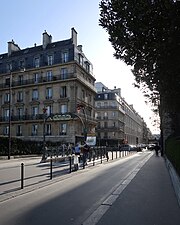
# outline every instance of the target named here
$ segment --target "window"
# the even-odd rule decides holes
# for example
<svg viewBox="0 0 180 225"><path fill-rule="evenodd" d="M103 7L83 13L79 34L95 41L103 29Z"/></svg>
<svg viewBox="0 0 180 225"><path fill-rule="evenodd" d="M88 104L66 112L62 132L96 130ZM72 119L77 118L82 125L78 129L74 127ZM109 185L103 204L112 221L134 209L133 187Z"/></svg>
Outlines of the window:
<svg viewBox="0 0 180 225"><path fill-rule="evenodd" d="M102 107L101 106L101 102L98 102L97 105L98 108Z"/></svg>
<svg viewBox="0 0 180 225"><path fill-rule="evenodd" d="M23 75L19 75L18 78L18 84L21 85L23 84Z"/></svg>
<svg viewBox="0 0 180 225"><path fill-rule="evenodd" d="M116 113L114 112L112 112L112 117L115 117Z"/></svg>
<svg viewBox="0 0 180 225"><path fill-rule="evenodd" d="M10 94L9 93L5 93L4 98L4 103L9 103L10 101Z"/></svg>
<svg viewBox="0 0 180 225"><path fill-rule="evenodd" d="M17 125L17 131L16 129L17 134L15 135L19 136L22 136L22 126L21 125Z"/></svg>
<svg viewBox="0 0 180 225"><path fill-rule="evenodd" d="M104 132L104 138L108 138L108 133L106 132Z"/></svg>
<svg viewBox="0 0 180 225"><path fill-rule="evenodd" d="M107 122L104 122L104 128L107 128L108 126Z"/></svg>
<svg viewBox="0 0 180 225"><path fill-rule="evenodd" d="M104 94L104 99L108 99L108 94Z"/></svg>
<svg viewBox="0 0 180 225"><path fill-rule="evenodd" d="M23 115L23 108L17 108L17 113L18 119L22 119Z"/></svg>
<svg viewBox="0 0 180 225"><path fill-rule="evenodd" d="M7 72L13 71L12 70L12 63L8 63L6 69L7 67Z"/></svg>
<svg viewBox="0 0 180 225"><path fill-rule="evenodd" d="M34 60L34 64L35 68L41 67L40 66L40 61L39 57L36 57Z"/></svg>
<svg viewBox="0 0 180 225"><path fill-rule="evenodd" d="M63 123L61 124L60 125L60 135L66 135L67 133L67 124Z"/></svg>
<svg viewBox="0 0 180 225"><path fill-rule="evenodd" d="M47 135L51 135L51 124L46 124L46 126L45 130L46 128L45 133Z"/></svg>
<svg viewBox="0 0 180 225"><path fill-rule="evenodd" d="M67 105L66 104L62 104L60 107L60 113L67 113Z"/></svg>
<svg viewBox="0 0 180 225"><path fill-rule="evenodd" d="M66 98L67 96L67 90L66 86L62 86L60 90L60 97L62 98Z"/></svg>
<svg viewBox="0 0 180 225"><path fill-rule="evenodd" d="M66 51L64 52L62 52L62 62L65 62L63 63L68 62L68 52Z"/></svg>
<svg viewBox="0 0 180 225"><path fill-rule="evenodd" d="M5 109L4 112L4 117L6 121L10 119L9 118L10 113L9 109Z"/></svg>
<svg viewBox="0 0 180 225"><path fill-rule="evenodd" d="M52 89L53 88L50 87L46 88L46 99L52 99Z"/></svg>
<svg viewBox="0 0 180 225"><path fill-rule="evenodd" d="M32 136L37 136L38 132L38 125L37 124L33 124L32 127Z"/></svg>
<svg viewBox="0 0 180 225"><path fill-rule="evenodd" d="M10 78L6 78L5 81L5 85L9 87L10 85Z"/></svg>
<svg viewBox="0 0 180 225"><path fill-rule="evenodd" d="M9 126L5 126L3 129L3 133L4 135L8 135L9 133Z"/></svg>
<svg viewBox="0 0 180 225"><path fill-rule="evenodd" d="M52 55L48 55L47 57L48 65L52 65L53 63L53 56Z"/></svg>
<svg viewBox="0 0 180 225"><path fill-rule="evenodd" d="M108 113L106 112L104 112L104 119L108 119Z"/></svg>
<svg viewBox="0 0 180 225"><path fill-rule="evenodd" d="M68 72L67 68L61 68L61 79L67 79L68 77Z"/></svg>
<svg viewBox="0 0 180 225"><path fill-rule="evenodd" d="M85 92L86 91L82 90L82 99L85 99Z"/></svg>
<svg viewBox="0 0 180 225"><path fill-rule="evenodd" d="M86 62L85 67L86 65L86 70L89 74L90 70L90 65L86 60L85 64Z"/></svg>
<svg viewBox="0 0 180 225"><path fill-rule="evenodd" d="M80 53L79 56L79 64L83 66L83 57Z"/></svg>
<svg viewBox="0 0 180 225"><path fill-rule="evenodd" d="M35 73L33 79L35 83L38 83L39 81L39 74L37 73Z"/></svg>
<svg viewBox="0 0 180 225"><path fill-rule="evenodd" d="M38 90L36 89L35 88L32 92L32 100L38 100Z"/></svg>
<svg viewBox="0 0 180 225"><path fill-rule="evenodd" d="M23 100L23 92L22 91L18 91L17 96L17 102L22 102Z"/></svg>
<svg viewBox="0 0 180 225"><path fill-rule="evenodd" d="M52 71L47 71L46 75L47 81L52 81L53 76Z"/></svg>
<svg viewBox="0 0 180 225"><path fill-rule="evenodd" d="M34 116L38 115L38 107L37 106L33 106L32 109L32 115Z"/></svg>
<svg viewBox="0 0 180 225"><path fill-rule="evenodd" d="M47 116L48 116L52 114L52 107L53 106L49 105L45 107L47 109L46 114L47 112Z"/></svg>
<svg viewBox="0 0 180 225"><path fill-rule="evenodd" d="M96 120L97 119L101 119L101 115L100 112L96 112L95 115Z"/></svg>
<svg viewBox="0 0 180 225"><path fill-rule="evenodd" d="M104 107L107 108L108 106L108 102L104 102Z"/></svg>
<svg viewBox="0 0 180 225"><path fill-rule="evenodd" d="M20 60L19 63L19 67L21 68L25 68L25 61L24 60Z"/></svg>

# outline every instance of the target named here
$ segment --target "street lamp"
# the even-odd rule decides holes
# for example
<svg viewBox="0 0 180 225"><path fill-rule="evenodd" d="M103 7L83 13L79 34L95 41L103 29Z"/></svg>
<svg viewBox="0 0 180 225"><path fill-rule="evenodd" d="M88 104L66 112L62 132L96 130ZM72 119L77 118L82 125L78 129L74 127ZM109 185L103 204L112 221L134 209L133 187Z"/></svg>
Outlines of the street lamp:
<svg viewBox="0 0 180 225"><path fill-rule="evenodd" d="M45 129L47 114L47 108L44 107L43 110L43 150L42 161L45 161L46 157L45 155L46 153L46 139L45 141L46 133Z"/></svg>
<svg viewBox="0 0 180 225"><path fill-rule="evenodd" d="M84 140L85 142L87 138L87 119L85 110L85 106L81 104L78 104L77 107L77 112L79 113L82 108L82 110L84 115L85 121L84 123L81 118L80 118L83 125Z"/></svg>
<svg viewBox="0 0 180 225"><path fill-rule="evenodd" d="M8 135L8 160L10 160L11 152L11 110L12 96L12 72L10 72L9 83L9 128L8 132L9 130Z"/></svg>

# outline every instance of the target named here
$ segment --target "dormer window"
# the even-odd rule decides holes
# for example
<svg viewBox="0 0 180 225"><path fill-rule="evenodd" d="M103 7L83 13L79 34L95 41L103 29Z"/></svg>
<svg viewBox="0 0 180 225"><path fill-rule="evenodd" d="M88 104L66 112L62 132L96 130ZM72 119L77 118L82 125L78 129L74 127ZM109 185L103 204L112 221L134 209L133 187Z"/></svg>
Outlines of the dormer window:
<svg viewBox="0 0 180 225"><path fill-rule="evenodd" d="M63 51L65 52L62 52L62 61L63 63L68 62L69 58L68 60L69 56L67 51Z"/></svg>
<svg viewBox="0 0 180 225"><path fill-rule="evenodd" d="M83 57L80 53L79 55L79 63L82 67L83 65Z"/></svg>
<svg viewBox="0 0 180 225"><path fill-rule="evenodd" d="M12 63L8 63L6 69L7 67L7 72L11 72L12 70Z"/></svg>
<svg viewBox="0 0 180 225"><path fill-rule="evenodd" d="M39 57L35 57L34 61L34 65L36 69L37 68L40 67L40 61Z"/></svg>
<svg viewBox="0 0 180 225"><path fill-rule="evenodd" d="M47 57L47 61L48 65L49 66L53 64L53 56L52 55L48 55Z"/></svg>
<svg viewBox="0 0 180 225"><path fill-rule="evenodd" d="M25 68L25 61L24 60L20 60L19 63L19 67L20 69Z"/></svg>

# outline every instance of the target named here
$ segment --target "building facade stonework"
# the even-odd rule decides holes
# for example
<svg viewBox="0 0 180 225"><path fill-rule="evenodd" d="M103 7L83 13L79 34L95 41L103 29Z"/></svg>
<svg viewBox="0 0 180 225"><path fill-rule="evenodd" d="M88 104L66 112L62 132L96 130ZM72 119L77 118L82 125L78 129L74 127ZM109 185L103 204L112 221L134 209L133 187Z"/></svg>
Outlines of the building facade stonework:
<svg viewBox="0 0 180 225"><path fill-rule="evenodd" d="M13 41L8 42L8 53L0 54L0 100L1 104L0 115L0 136L8 136L10 131L12 137L17 137L25 140L42 141L45 135L46 141L69 143L74 143L83 140L85 135L95 132L96 121L95 116L94 101L96 94L96 90L94 85L95 81L93 74L93 68L91 63L84 54L81 45L77 45L77 31L72 27L70 38L62 41L52 42L52 36L45 31L43 34L42 45L32 47L21 50L17 44ZM77 113L77 106L81 106Z"/></svg>
<svg viewBox="0 0 180 225"><path fill-rule="evenodd" d="M96 132L99 143L104 145L111 146L117 146L126 143L133 145L136 145L142 143L147 143L148 138L147 137L148 132L146 132L147 128L146 124L143 119L135 110L132 105L129 105L121 95L121 89L114 87L114 89L108 89L105 85L100 82L96 82L95 84L97 91L96 100L95 98L96 117L98 121L98 124L96 128Z"/></svg>

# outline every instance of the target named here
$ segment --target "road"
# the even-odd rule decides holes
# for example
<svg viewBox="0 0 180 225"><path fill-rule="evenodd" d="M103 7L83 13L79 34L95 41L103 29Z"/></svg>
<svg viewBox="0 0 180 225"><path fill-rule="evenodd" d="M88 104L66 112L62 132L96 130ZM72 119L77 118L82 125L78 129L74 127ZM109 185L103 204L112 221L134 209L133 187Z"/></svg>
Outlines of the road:
<svg viewBox="0 0 180 225"><path fill-rule="evenodd" d="M150 152L144 151L146 152L139 153L103 164L73 173L71 175L64 179L39 189L23 194L0 203L0 224L3 225L50 225L48 224L55 225L55 224L62 225L80 225L105 201L106 201L113 191L123 183L128 183L128 177L131 176L150 155Z"/></svg>

